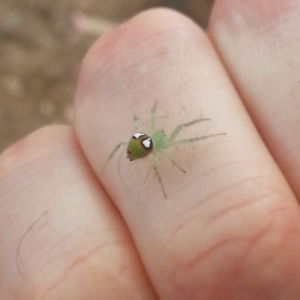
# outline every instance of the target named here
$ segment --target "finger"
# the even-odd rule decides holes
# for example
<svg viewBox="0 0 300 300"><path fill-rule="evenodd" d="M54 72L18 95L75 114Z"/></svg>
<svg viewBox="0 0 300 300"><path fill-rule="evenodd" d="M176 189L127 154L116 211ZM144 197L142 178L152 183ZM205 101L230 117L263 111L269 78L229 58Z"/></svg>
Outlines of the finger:
<svg viewBox="0 0 300 300"><path fill-rule="evenodd" d="M213 11L210 29L210 33L251 115L258 129L269 149L300 201L300 158L299 154L300 144L299 136L300 128L300 100L299 96L300 86L299 76L300 62L299 58L300 36L299 18L300 14L300 2L295 0L288 1L284 0L269 1L249 0L245 1L241 0L217 1Z"/></svg>
<svg viewBox="0 0 300 300"><path fill-rule="evenodd" d="M0 299L8 299L103 299L136 299L137 295L143 299L156 299L146 277L129 234L117 211L111 204L85 160L72 130L67 126L47 127L34 133L11 147L0 157L0 257Z"/></svg>
<svg viewBox="0 0 300 300"><path fill-rule="evenodd" d="M241 299L250 295L259 299L274 299L278 296L300 296L300 289L294 284L299 278L298 248L299 244L299 214L293 194L256 131L211 45L203 32L191 21L176 13L166 10L152 10L139 15L112 32L96 43L85 59L81 72L75 107L75 123L80 142L92 166L120 211L129 227L151 280L162 299ZM147 121L157 99L157 116L167 116L155 119L155 129L164 129L168 136L176 126L201 118L211 118L210 122L190 126L180 133L182 139L222 132L227 135L196 144L183 146L179 149L170 149L168 153L187 173L175 170L168 160L160 160L158 166L169 199L165 200L156 178L150 174L145 185L141 179L147 176L148 164L152 157L144 159L132 166L122 162L118 173L118 159L111 161L102 177L98 174L115 145L124 140L128 141L134 132L133 115L139 116L142 123Z"/></svg>

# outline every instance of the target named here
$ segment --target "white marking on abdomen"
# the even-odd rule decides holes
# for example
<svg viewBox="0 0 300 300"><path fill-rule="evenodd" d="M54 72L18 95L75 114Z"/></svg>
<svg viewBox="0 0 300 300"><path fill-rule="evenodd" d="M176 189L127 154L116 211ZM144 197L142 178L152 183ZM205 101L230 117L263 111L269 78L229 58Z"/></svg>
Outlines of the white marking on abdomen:
<svg viewBox="0 0 300 300"><path fill-rule="evenodd" d="M150 137L142 141L143 146L147 149L150 149L151 147L151 138Z"/></svg>
<svg viewBox="0 0 300 300"><path fill-rule="evenodd" d="M136 133L132 136L136 139L137 139L142 136L146 136L145 135L144 133Z"/></svg>

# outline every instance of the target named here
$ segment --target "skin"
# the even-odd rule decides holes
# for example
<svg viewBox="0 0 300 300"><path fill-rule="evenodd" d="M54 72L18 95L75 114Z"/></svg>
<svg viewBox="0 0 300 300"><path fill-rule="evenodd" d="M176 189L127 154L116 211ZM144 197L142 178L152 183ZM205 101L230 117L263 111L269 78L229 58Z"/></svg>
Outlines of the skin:
<svg viewBox="0 0 300 300"><path fill-rule="evenodd" d="M300 299L300 214L299 210L300 180L299 131L300 127L299 93L300 1L220 0L215 3L207 35L187 18L175 12L161 9L143 12L98 40L84 59L76 92L74 126L53 126L40 129L7 149L0 158L0 299L248 299ZM188 171L183 174L167 162L161 161L160 170L169 198L164 200L154 175L139 189L139 179L145 172L145 165L121 165L121 171L129 172L126 180L131 190L126 188L117 172L117 159L110 164L102 178L99 173L109 154L118 142L132 135L132 116L137 115L145 121L155 99L163 117L157 120L168 135L181 122L207 116L213 121L190 127L185 134L193 137L200 133L227 132L224 136L173 152L177 162Z"/></svg>

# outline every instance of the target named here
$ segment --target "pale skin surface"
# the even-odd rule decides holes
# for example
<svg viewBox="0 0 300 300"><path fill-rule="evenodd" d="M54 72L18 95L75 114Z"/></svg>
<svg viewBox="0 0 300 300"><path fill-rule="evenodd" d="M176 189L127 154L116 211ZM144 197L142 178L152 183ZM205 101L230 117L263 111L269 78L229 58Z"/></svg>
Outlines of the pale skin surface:
<svg viewBox="0 0 300 300"><path fill-rule="evenodd" d="M208 37L190 20L176 13L165 10L152 10L139 15L100 39L87 55L83 63L75 100L75 127L57 126L41 129L9 148L0 158L0 299L215 299L300 299L300 214L299 210L300 176L299 134L300 130L300 57L299 1L221 0L215 4L210 23ZM110 164L103 179L98 176L102 165L114 146L134 133L131 117L136 114L145 121L155 98L162 115L169 116L158 121L168 133L178 124L201 117L211 118L214 122L194 127L186 134L223 132L227 135L180 151L175 158L188 172L183 174L161 161L161 175L169 192L169 199L165 200L154 177L150 175L144 189L127 191L118 174L117 162ZM144 166L129 169L130 184L137 183Z"/></svg>

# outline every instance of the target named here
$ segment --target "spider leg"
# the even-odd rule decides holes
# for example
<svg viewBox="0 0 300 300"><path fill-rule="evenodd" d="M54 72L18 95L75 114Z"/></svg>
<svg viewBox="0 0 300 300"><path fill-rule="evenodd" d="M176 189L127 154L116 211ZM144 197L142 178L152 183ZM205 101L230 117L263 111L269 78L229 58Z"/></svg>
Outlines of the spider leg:
<svg viewBox="0 0 300 300"><path fill-rule="evenodd" d="M155 173L156 176L158 180L162 190L163 194L165 198L166 200L167 198L166 193L164 188L162 180L158 170L157 162L157 158L156 153L157 152L153 151L153 165Z"/></svg>
<svg viewBox="0 0 300 300"><path fill-rule="evenodd" d="M145 133L145 131L138 117L134 115L134 122L137 127L141 133Z"/></svg>
<svg viewBox="0 0 300 300"><path fill-rule="evenodd" d="M155 104L153 108L151 109L150 114L150 136L152 136L154 132L154 127L155 113L157 104L155 100Z"/></svg>
<svg viewBox="0 0 300 300"><path fill-rule="evenodd" d="M172 164L184 173L186 173L186 171L175 162L172 158L162 151L160 149L159 153L166 157Z"/></svg>
<svg viewBox="0 0 300 300"><path fill-rule="evenodd" d="M185 139L177 141L170 143L167 144L166 148L172 147L174 146L181 145L189 143L198 142L196 141L207 139L213 137L224 135L227 133L219 133L217 134L213 134L205 136L197 137L189 139Z"/></svg>
<svg viewBox="0 0 300 300"><path fill-rule="evenodd" d="M101 170L100 175L101 176L102 176L107 166L110 161L114 156L118 150L119 150L121 146L125 146L129 144L125 142L120 142L120 143L116 145L112 152L111 152L109 156L106 160Z"/></svg>
<svg viewBox="0 0 300 300"><path fill-rule="evenodd" d="M174 140L178 134L184 127L188 127L195 124L200 122L203 121L209 121L211 120L207 118L203 118L201 119L197 119L193 121L179 125L177 126L171 134L167 141L167 143L173 143L174 141Z"/></svg>

